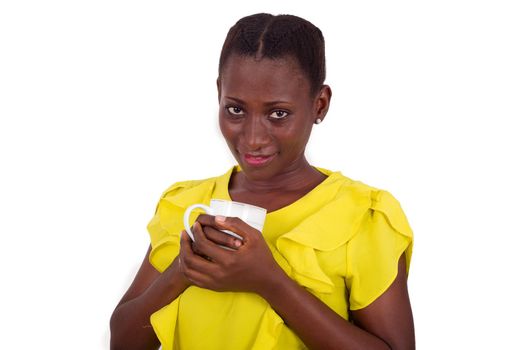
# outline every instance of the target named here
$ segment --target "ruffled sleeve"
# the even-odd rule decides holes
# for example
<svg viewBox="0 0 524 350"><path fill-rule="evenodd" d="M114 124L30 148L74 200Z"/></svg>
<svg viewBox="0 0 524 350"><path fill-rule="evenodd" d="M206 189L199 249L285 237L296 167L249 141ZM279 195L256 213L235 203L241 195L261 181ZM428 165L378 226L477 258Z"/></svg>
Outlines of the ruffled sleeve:
<svg viewBox="0 0 524 350"><path fill-rule="evenodd" d="M354 187L351 191L343 191L318 209L290 231L279 237L276 243L278 251L285 259L289 265L287 269L281 264L287 273L300 284L314 293L333 293L334 282L327 275L325 269L318 262L318 252L332 252L338 247L342 246L352 239L363 215L369 206L369 197L362 196Z"/></svg>
<svg viewBox="0 0 524 350"><path fill-rule="evenodd" d="M158 271L163 272L172 262L179 252L180 246L180 234L183 229L183 215L186 208L195 203L208 203L215 183L214 181L199 180L176 183L163 193L158 203L154 216L149 223L147 227L151 240L151 245L152 249L149 258L150 262ZM190 222L194 221L198 215L198 211L194 211L190 218Z"/></svg>
<svg viewBox="0 0 524 350"><path fill-rule="evenodd" d="M371 193L371 204L369 209L361 222L360 228L347 247L347 273L346 282L350 290L350 309L355 310L363 308L369 305L387 290L397 276L399 258L404 252L406 257L406 266L409 270L413 239L413 234L406 217L398 201L388 192L374 189Z"/></svg>

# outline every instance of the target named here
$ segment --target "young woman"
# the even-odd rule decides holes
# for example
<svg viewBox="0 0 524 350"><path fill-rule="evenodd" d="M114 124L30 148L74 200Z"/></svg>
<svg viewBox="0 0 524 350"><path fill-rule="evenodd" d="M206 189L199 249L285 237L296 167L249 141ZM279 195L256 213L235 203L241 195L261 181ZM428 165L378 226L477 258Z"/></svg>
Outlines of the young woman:
<svg viewBox="0 0 524 350"><path fill-rule="evenodd" d="M325 73L324 42L321 30L299 16L258 14L240 19L230 30L222 49L217 82L220 110L219 114L221 131L238 164L223 175L203 180L179 182L167 189L159 201L155 215L148 226L152 242L134 281L116 308L111 319L111 349L122 349L173 349L414 349L414 329L406 281L412 245L412 232L398 202L388 193L349 179L341 174L309 165L304 153L313 126L322 122L329 110L331 87L324 85ZM262 234L237 218L200 215L193 227L195 242L183 230L182 216L186 208L195 203L208 203L211 198L239 201L266 208L268 212ZM239 240L222 233L219 229L229 229L244 238Z"/></svg>

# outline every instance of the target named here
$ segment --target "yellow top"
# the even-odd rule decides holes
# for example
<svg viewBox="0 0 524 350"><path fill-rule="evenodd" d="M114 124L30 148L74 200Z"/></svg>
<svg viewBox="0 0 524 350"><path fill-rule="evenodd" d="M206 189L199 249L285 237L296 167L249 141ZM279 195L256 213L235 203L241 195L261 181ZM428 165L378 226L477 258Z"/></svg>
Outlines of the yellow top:
<svg viewBox="0 0 524 350"><path fill-rule="evenodd" d="M396 277L399 258L405 251L408 269L411 255L412 232L400 205L391 194L345 177L340 173L317 168L328 177L308 194L284 208L268 213L262 233L277 262L289 276L343 317L348 320L348 307L353 311L368 306L387 289ZM179 349L239 349L305 349L304 345L263 298L253 293L229 292L217 292L191 286L172 302L151 315L151 322L164 350ZM203 180L176 183L164 192L158 204L155 215L148 226L152 248L149 261L160 273L169 266L179 252L180 233L183 229L182 217L186 207L196 203L208 204L211 198L231 200L227 187L233 170L240 171L237 166L221 176ZM195 220L198 213L194 213L191 222Z"/></svg>

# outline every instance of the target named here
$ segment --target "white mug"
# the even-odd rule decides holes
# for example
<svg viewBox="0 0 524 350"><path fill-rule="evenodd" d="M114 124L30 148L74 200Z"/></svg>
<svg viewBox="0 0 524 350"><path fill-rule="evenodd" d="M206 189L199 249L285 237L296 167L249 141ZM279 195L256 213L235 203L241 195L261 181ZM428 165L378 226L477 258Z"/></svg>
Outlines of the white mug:
<svg viewBox="0 0 524 350"><path fill-rule="evenodd" d="M259 231L262 232L266 214L266 209L245 203L216 199L211 199L210 206L202 204L194 204L187 208L184 214L183 222L186 231L192 240L195 240L189 224L189 218L192 211L198 208L203 209L207 214L216 216L217 215L229 217L237 217ZM223 230L221 231L241 240L242 240L242 237L235 233L228 230Z"/></svg>

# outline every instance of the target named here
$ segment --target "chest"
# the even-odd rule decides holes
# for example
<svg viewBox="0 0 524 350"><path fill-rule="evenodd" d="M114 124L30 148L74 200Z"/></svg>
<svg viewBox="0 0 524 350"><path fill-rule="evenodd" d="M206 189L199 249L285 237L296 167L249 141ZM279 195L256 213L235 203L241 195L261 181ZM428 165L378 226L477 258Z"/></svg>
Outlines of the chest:
<svg viewBox="0 0 524 350"><path fill-rule="evenodd" d="M285 207L297 201L305 195L309 191L285 191L262 193L255 193L239 189L237 190L230 191L231 200L246 203L264 208L269 212L275 211Z"/></svg>

